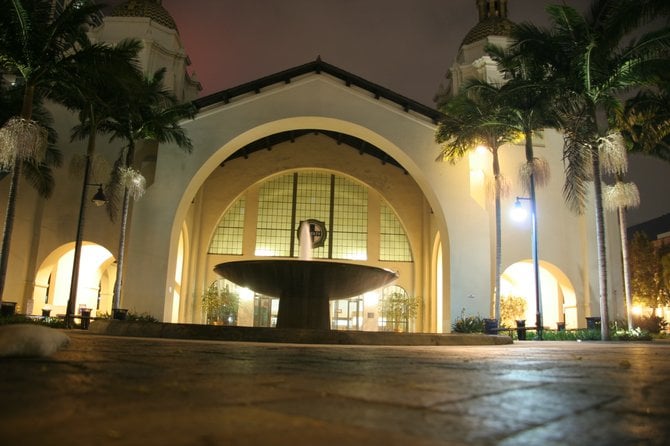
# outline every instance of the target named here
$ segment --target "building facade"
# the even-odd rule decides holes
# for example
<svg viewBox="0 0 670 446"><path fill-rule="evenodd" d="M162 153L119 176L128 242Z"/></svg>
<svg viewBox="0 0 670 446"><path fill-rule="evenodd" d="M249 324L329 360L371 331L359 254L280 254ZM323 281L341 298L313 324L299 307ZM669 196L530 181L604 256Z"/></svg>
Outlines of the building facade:
<svg viewBox="0 0 670 446"><path fill-rule="evenodd" d="M441 150L434 137L440 113L319 59L197 100L198 116L182 124L195 145L190 155L170 145L145 142L139 147L136 166L147 179L147 192L132 206L121 307L137 313L147 313L165 322L204 323L201 296L214 282L237 291L242 301L235 322L241 325L272 325L277 296L264 296L223 281L213 270L217 264L231 260L297 256L296 223L311 218L325 223L328 235L324 245L313 250L319 261L335 260L384 267L398 272L398 280L387 288L331 302L331 328L373 330L388 329L393 325L383 310L386 296L397 292L421 301L417 316L403 322L410 331L447 332L460 315L491 316L494 290L495 238L493 207L488 186L491 176L491 159L487 151L475 150L454 164L435 161ZM535 141L536 155L545 159L552 170L549 184L537 192L543 323L550 328L563 321L569 329L585 325L585 317L599 315L595 222L591 208L583 215L573 215L563 203L562 135L548 129ZM5 300L17 300L20 310L37 315L46 304L57 313L64 313L69 287L81 181L63 168L57 172L57 190L51 200L41 200L26 184L22 187ZM95 40L115 43L125 37L141 38L145 47L140 60L148 72L166 66L170 86L182 100L195 100L200 85L187 72L188 63L175 22L158 2L147 0L129 0L115 9L92 34ZM100 209L87 209L77 304L102 313L110 311L119 228ZM505 43L507 1L476 0L481 20L464 40L447 78L452 92L470 75L494 81L499 74L483 49L487 42ZM503 263L502 295L520 297L526 300L525 318L533 322L535 311L529 223L517 225L505 216L502 229ZM620 254L615 215L607 216L611 318L623 316ZM511 191L503 200L503 208L512 209L516 197L524 195L516 175L525 158L522 146L508 145L501 150L501 167ZM76 118L55 105L59 135L64 139ZM120 148L101 140L101 158L111 164ZM81 144L61 141L67 161L85 150ZM94 182L106 183L109 174L103 169Z"/></svg>

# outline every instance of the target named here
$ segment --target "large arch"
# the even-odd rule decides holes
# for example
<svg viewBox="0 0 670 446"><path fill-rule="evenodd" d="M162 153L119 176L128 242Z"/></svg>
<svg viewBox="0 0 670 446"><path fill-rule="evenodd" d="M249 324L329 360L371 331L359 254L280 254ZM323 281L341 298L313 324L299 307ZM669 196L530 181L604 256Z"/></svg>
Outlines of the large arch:
<svg viewBox="0 0 670 446"><path fill-rule="evenodd" d="M341 131L352 128L352 124L348 122L335 121L331 119L319 119L320 126L315 126L316 121L313 117L306 122L302 119L292 119L279 123L272 123L239 136L219 149L211 158L204 163L193 178L182 198L177 215L174 221L175 227L181 226L180 218L187 218L188 209L193 201L187 197L197 195L197 191L210 177L213 171L219 168L223 161L242 146L270 136L272 131L277 130L277 125L281 125L281 131L294 130L299 130L307 128L315 128L333 131ZM373 136L375 137L365 140L371 144L381 142L387 146L392 144L379 135ZM374 189L362 176L353 176L348 173L335 170L335 172L351 177ZM450 286L444 283L436 289L446 295ZM413 253L421 250L417 243L409 240ZM421 295L426 289L430 291L430 287L416 290L412 294ZM361 129L352 136L359 137L368 132ZM300 168L312 168L313 164L307 161ZM213 226L203 234L205 238L214 230ZM277 171L274 175L281 175L284 171ZM443 296L439 299L443 302L448 301ZM438 277L445 278L446 274L439 274ZM427 323L426 329L434 324ZM439 268L444 268L444 265L440 264ZM395 153L400 153L397 147ZM405 170L411 170L402 165ZM176 258L178 264L179 253ZM173 265L172 260L168 264ZM426 256L430 259L431 255ZM421 261L420 257L416 260Z"/></svg>

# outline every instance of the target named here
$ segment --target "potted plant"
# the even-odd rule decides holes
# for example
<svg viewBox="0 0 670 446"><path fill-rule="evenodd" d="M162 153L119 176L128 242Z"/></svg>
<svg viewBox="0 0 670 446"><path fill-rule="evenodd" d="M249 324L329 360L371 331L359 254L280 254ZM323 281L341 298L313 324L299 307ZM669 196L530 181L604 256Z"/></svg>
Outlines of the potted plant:
<svg viewBox="0 0 670 446"><path fill-rule="evenodd" d="M419 309L421 301L419 297L410 297L407 293L399 292L393 292L383 298L380 312L382 317L386 322L386 329L398 332L409 330L409 321L415 318Z"/></svg>
<svg viewBox="0 0 670 446"><path fill-rule="evenodd" d="M236 323L239 306L239 295L228 288L227 284L223 289L219 288L218 283L214 282L209 287L202 296L202 308L206 316L207 323L218 325L235 325Z"/></svg>

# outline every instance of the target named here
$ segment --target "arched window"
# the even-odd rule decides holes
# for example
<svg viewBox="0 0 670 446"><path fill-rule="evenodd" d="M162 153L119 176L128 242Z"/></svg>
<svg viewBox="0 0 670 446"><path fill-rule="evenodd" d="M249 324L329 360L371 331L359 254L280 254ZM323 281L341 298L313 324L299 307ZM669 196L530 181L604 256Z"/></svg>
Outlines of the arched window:
<svg viewBox="0 0 670 446"><path fill-rule="evenodd" d="M412 262L412 257L411 252L407 238L406 233L396 215L388 206L382 203L380 207L380 260L385 261L389 261Z"/></svg>
<svg viewBox="0 0 670 446"><path fill-rule="evenodd" d="M261 257L297 257L299 253L298 227L301 221L313 219L324 223L327 233L324 243L313 249L312 258L353 260L364 261L370 258L394 262L412 262L412 256L405 231L394 211L381 199L380 208L379 227L369 228L369 188L350 178L323 171L311 170L302 170L267 179L258 189L258 196L254 255ZM245 214L245 197L243 196L232 205L218 223L208 249L208 254L242 255ZM370 256L368 252L368 235L369 231L379 237L380 252Z"/></svg>
<svg viewBox="0 0 670 446"><path fill-rule="evenodd" d="M217 254L242 255L245 209L245 197L240 197L230 208L224 215L219 222L212 238L208 251L209 254Z"/></svg>
<svg viewBox="0 0 670 446"><path fill-rule="evenodd" d="M314 219L323 222L328 232L324 244L313 249L312 257L317 258L367 260L367 211L368 199L367 188L351 179L320 171L300 171L278 177L267 181L260 188L259 197L255 255L260 256L275 256L296 257L299 253L299 242L296 236L297 227L302 220Z"/></svg>

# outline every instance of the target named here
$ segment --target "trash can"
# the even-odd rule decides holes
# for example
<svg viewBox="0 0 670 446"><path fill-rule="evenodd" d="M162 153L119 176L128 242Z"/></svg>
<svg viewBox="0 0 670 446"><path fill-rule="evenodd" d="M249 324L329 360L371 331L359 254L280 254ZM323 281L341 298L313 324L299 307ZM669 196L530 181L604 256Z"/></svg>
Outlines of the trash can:
<svg viewBox="0 0 670 446"><path fill-rule="evenodd" d="M593 330L600 329L601 321L601 317L586 317L587 330L588 329Z"/></svg>
<svg viewBox="0 0 670 446"><path fill-rule="evenodd" d="M86 330L89 328L90 323L91 309L86 308L82 308L81 310L80 308L81 318L81 323L80 325L81 329Z"/></svg>
<svg viewBox="0 0 670 446"><path fill-rule="evenodd" d="M516 320L517 334L518 340L526 340L525 320Z"/></svg>
<svg viewBox="0 0 670 446"><path fill-rule="evenodd" d="M114 320L126 320L128 311L127 309L122 309L118 308L112 310Z"/></svg>
<svg viewBox="0 0 670 446"><path fill-rule="evenodd" d="M566 327L566 323L564 322L557 322L557 331L565 331Z"/></svg>
<svg viewBox="0 0 670 446"><path fill-rule="evenodd" d="M16 307L17 303L13 302L3 301L0 307L0 316L6 317L10 317L14 315L15 315Z"/></svg>
<svg viewBox="0 0 670 446"><path fill-rule="evenodd" d="M47 309L43 308L42 311L42 317L46 318L50 317L51 309Z"/></svg>
<svg viewBox="0 0 670 446"><path fill-rule="evenodd" d="M494 335L498 334L498 321L495 319L484 319L484 333L488 335Z"/></svg>

